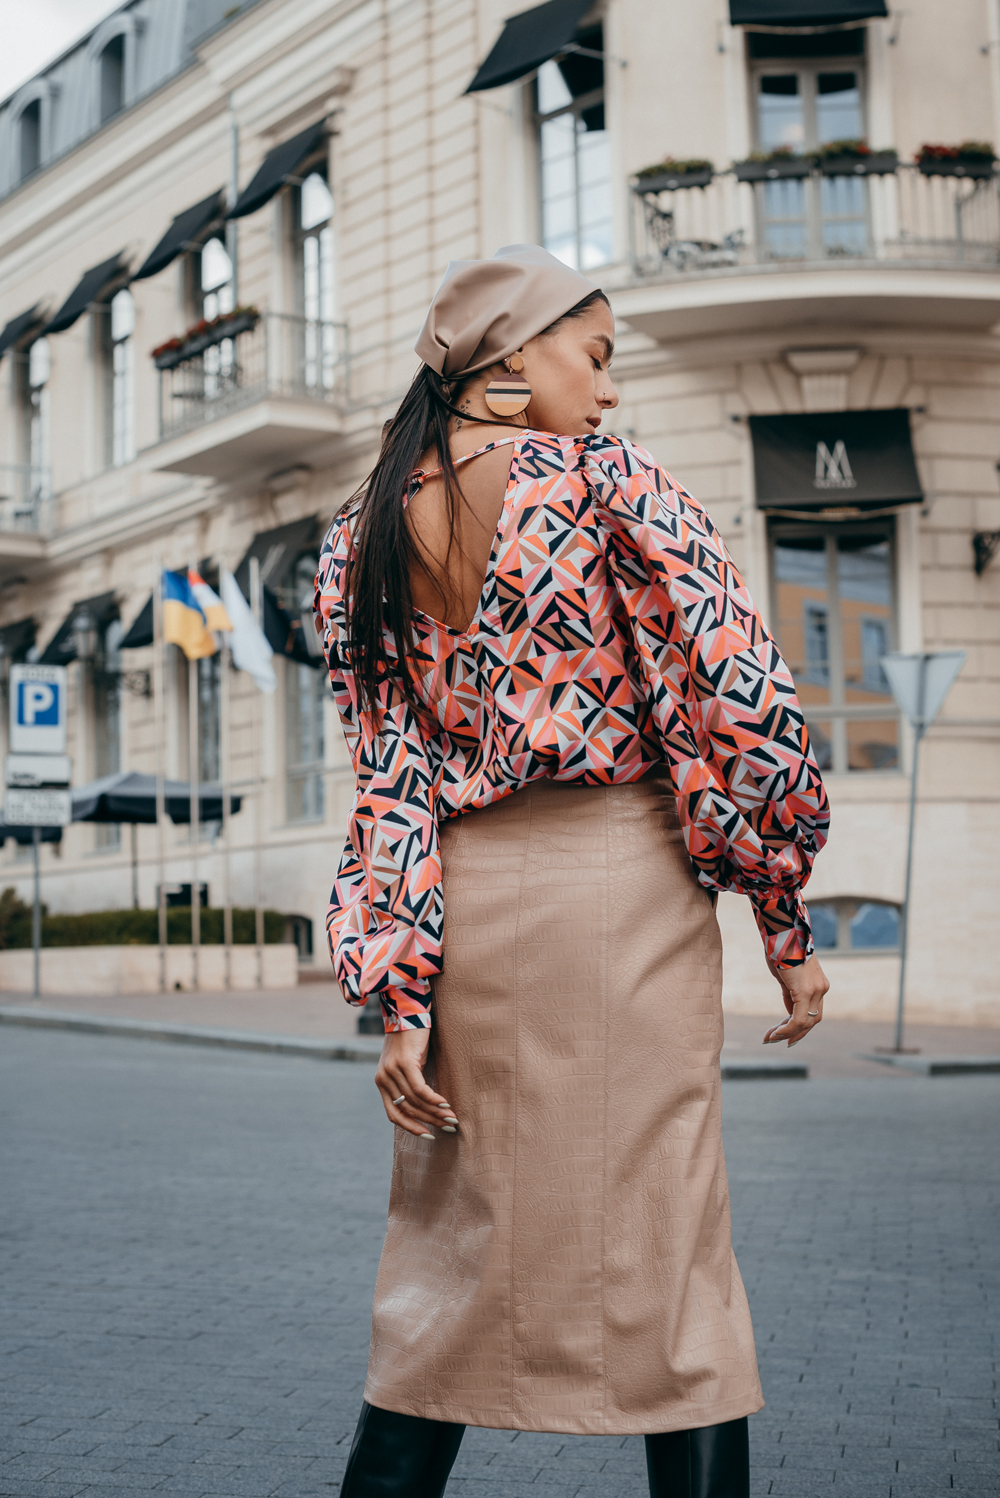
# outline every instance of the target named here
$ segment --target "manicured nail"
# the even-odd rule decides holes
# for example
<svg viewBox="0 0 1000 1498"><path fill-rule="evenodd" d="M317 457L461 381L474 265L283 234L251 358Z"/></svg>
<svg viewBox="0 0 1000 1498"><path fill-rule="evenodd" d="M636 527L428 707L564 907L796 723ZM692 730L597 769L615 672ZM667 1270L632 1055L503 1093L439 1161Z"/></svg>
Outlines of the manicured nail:
<svg viewBox="0 0 1000 1498"><path fill-rule="evenodd" d="M430 1139L434 1139L435 1137L432 1133L428 1132L423 1132L419 1137Z"/></svg>
<svg viewBox="0 0 1000 1498"><path fill-rule="evenodd" d="M447 1124L457 1124L458 1122L457 1118L454 1114L444 1115L443 1122Z"/></svg>
<svg viewBox="0 0 1000 1498"><path fill-rule="evenodd" d="M449 1109L450 1111L451 1106L448 1102L443 1102L438 1104L439 1108L444 1109Z"/></svg>
<svg viewBox="0 0 1000 1498"><path fill-rule="evenodd" d="M456 1128L445 1124L442 1128L442 1132L453 1134L457 1132Z"/></svg>

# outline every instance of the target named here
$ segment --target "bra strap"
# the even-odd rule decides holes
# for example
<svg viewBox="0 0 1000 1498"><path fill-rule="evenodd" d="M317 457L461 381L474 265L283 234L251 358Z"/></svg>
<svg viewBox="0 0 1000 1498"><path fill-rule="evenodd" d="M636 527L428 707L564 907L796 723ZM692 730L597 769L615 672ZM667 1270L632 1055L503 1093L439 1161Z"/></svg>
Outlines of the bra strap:
<svg viewBox="0 0 1000 1498"><path fill-rule="evenodd" d="M516 442L519 434L503 439L498 439L471 453L465 455L454 460L456 466L493 450L498 447ZM434 470L424 471L419 469L415 471L411 478L421 484L428 479L437 476L444 471L440 467Z"/></svg>

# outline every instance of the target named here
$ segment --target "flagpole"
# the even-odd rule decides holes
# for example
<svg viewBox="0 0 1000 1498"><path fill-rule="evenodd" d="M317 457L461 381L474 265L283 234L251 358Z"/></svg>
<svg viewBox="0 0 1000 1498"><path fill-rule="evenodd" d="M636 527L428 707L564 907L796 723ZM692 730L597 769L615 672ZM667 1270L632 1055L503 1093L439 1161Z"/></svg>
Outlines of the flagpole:
<svg viewBox="0 0 1000 1498"><path fill-rule="evenodd" d="M189 793L191 848L191 916L192 984L195 991L199 989L200 896L198 858L199 826L199 784L198 683L198 661L188 659L189 738ZM196 571L196 564L192 563L191 570Z"/></svg>
<svg viewBox="0 0 1000 1498"><path fill-rule="evenodd" d="M232 986L232 925L230 785L231 780L230 761L230 649L223 636L220 661L220 777L222 797L222 826L224 903L223 914L224 966L224 985L228 991ZM223 562L219 560L219 587L222 592Z"/></svg>
<svg viewBox="0 0 1000 1498"><path fill-rule="evenodd" d="M256 684L251 689L251 742L252 764L251 773L254 791L254 878L256 987L263 988L264 915L262 897L262 789L259 698L260 691ZM250 603L256 623L263 630L262 596L259 559L252 555L249 565Z"/></svg>
<svg viewBox="0 0 1000 1498"><path fill-rule="evenodd" d="M165 867L165 824L164 743L165 643L163 639L162 612L162 583L163 575L162 558L158 555L155 561L155 579L153 593L153 623L154 645L153 670L156 821L157 825L159 985L161 993L167 989L167 933Z"/></svg>

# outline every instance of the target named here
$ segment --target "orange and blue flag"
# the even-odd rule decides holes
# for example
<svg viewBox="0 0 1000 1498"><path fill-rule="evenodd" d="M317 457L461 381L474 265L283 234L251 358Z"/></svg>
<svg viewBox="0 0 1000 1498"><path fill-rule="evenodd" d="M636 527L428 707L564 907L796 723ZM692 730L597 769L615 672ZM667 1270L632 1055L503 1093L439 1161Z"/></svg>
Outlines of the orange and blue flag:
<svg viewBox="0 0 1000 1498"><path fill-rule="evenodd" d="M216 654L220 643L212 630L231 630L232 626L220 599L192 568L184 572L163 571L163 637L166 642L178 644L188 660L195 660Z"/></svg>

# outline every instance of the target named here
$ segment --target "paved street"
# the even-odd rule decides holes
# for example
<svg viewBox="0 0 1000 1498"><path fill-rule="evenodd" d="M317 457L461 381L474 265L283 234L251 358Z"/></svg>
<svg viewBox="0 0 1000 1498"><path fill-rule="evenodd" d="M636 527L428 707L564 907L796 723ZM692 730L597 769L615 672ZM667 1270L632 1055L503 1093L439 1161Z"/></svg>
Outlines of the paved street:
<svg viewBox="0 0 1000 1498"><path fill-rule="evenodd" d="M158 1493L225 1498L336 1498L363 1385L371 1291L384 1217L390 1142L367 1067L41 1031L8 1029L0 1037L0 1222L4 1301L0 1387L0 1498L107 1498ZM809 1498L829 1491L883 1498L929 1498L951 1490L983 1497L1000 1492L996 1366L1000 1077L876 1078L726 1084L725 1111L736 1246L752 1303L768 1406L752 1423L755 1497ZM448 1498L640 1498L645 1493L642 1442L469 1431Z"/></svg>

